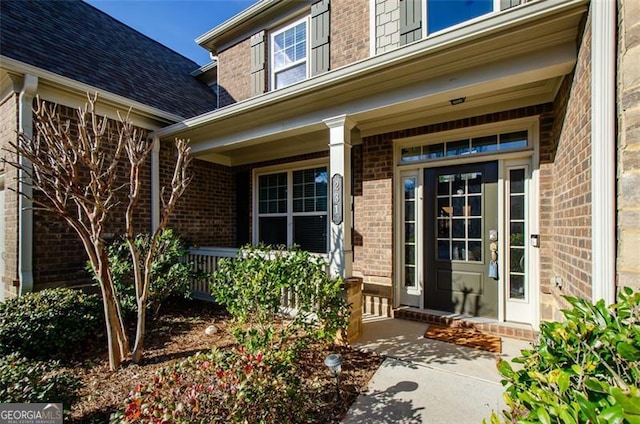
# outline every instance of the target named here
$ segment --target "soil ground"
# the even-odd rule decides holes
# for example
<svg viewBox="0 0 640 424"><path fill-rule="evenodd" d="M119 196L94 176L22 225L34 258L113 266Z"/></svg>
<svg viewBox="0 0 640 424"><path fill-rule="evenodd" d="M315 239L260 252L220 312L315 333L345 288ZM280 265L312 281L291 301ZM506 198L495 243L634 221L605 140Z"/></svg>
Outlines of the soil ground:
<svg viewBox="0 0 640 424"><path fill-rule="evenodd" d="M126 398L138 383L146 382L153 378L154 373L172 363L182 360L200 351L206 351L215 346L223 348L232 346L235 342L227 328L228 316L222 309L210 303L197 301L184 301L174 303L165 308L163 315L148 326L144 363L140 364L125 364L115 372L109 371L104 338L97 339L94 344L79 352L73 366L69 367L74 374L80 377L84 385L79 402L72 408L72 423L107 423L112 412L123 409ZM382 361L380 357L370 353L361 352L345 346L323 346L315 345L304 351L301 357L299 371L309 384L308 391L312 394L314 415L319 423L338 423L359 394L365 390L369 381ZM335 395L335 381L323 363L325 357L331 353L341 353L343 363L340 384L342 399L338 401ZM216 326L217 332L209 337L204 330L212 324Z"/></svg>

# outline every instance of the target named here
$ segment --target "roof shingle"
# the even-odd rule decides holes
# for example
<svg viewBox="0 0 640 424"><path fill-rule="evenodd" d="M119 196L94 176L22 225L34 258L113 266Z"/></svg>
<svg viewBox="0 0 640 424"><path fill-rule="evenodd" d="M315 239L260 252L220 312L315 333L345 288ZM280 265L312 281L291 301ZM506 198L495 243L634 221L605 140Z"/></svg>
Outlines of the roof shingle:
<svg viewBox="0 0 640 424"><path fill-rule="evenodd" d="M197 64L165 46L131 28L90 5L79 0L56 1L16 0L2 0L0 19L0 54L128 98L159 109L187 118L207 112L216 107L215 94L205 85L189 74L198 68Z"/></svg>

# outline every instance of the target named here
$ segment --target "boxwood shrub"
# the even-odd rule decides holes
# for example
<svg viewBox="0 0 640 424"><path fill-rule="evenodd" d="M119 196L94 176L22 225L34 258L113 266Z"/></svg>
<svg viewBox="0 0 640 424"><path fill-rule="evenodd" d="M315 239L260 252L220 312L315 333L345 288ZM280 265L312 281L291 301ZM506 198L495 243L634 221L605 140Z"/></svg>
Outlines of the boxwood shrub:
<svg viewBox="0 0 640 424"><path fill-rule="evenodd" d="M8 300L0 305L0 355L16 353L28 359L46 360L51 359L63 359L73 352L82 351L84 343L102 333L104 327L101 299L96 295L88 295L80 291L66 288L56 288L28 294Z"/></svg>

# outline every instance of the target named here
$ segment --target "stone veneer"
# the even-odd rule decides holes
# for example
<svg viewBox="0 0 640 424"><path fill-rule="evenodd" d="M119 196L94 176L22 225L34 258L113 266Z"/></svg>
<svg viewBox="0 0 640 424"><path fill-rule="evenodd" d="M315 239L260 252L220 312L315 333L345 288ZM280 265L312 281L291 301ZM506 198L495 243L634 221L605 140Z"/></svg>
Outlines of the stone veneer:
<svg viewBox="0 0 640 424"><path fill-rule="evenodd" d="M617 176L618 182L617 203L618 239L617 250L617 283L619 287L628 286L640 291L640 256L637 249L640 244L640 2L618 0L618 56L617 101L618 105Z"/></svg>

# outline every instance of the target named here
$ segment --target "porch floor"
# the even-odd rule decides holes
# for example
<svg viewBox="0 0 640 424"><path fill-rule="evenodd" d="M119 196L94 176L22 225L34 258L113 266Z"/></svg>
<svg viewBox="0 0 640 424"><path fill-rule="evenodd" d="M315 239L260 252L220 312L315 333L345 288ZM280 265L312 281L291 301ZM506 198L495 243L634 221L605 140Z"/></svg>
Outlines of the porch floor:
<svg viewBox="0 0 640 424"><path fill-rule="evenodd" d="M523 340L528 342L535 340L537 332L530 325L517 323L499 321L488 318L457 314L453 313L434 310L413 308L414 307L400 307L393 311L394 318L396 318L425 323L446 326L463 326L469 328L473 328L481 332L498 336Z"/></svg>

